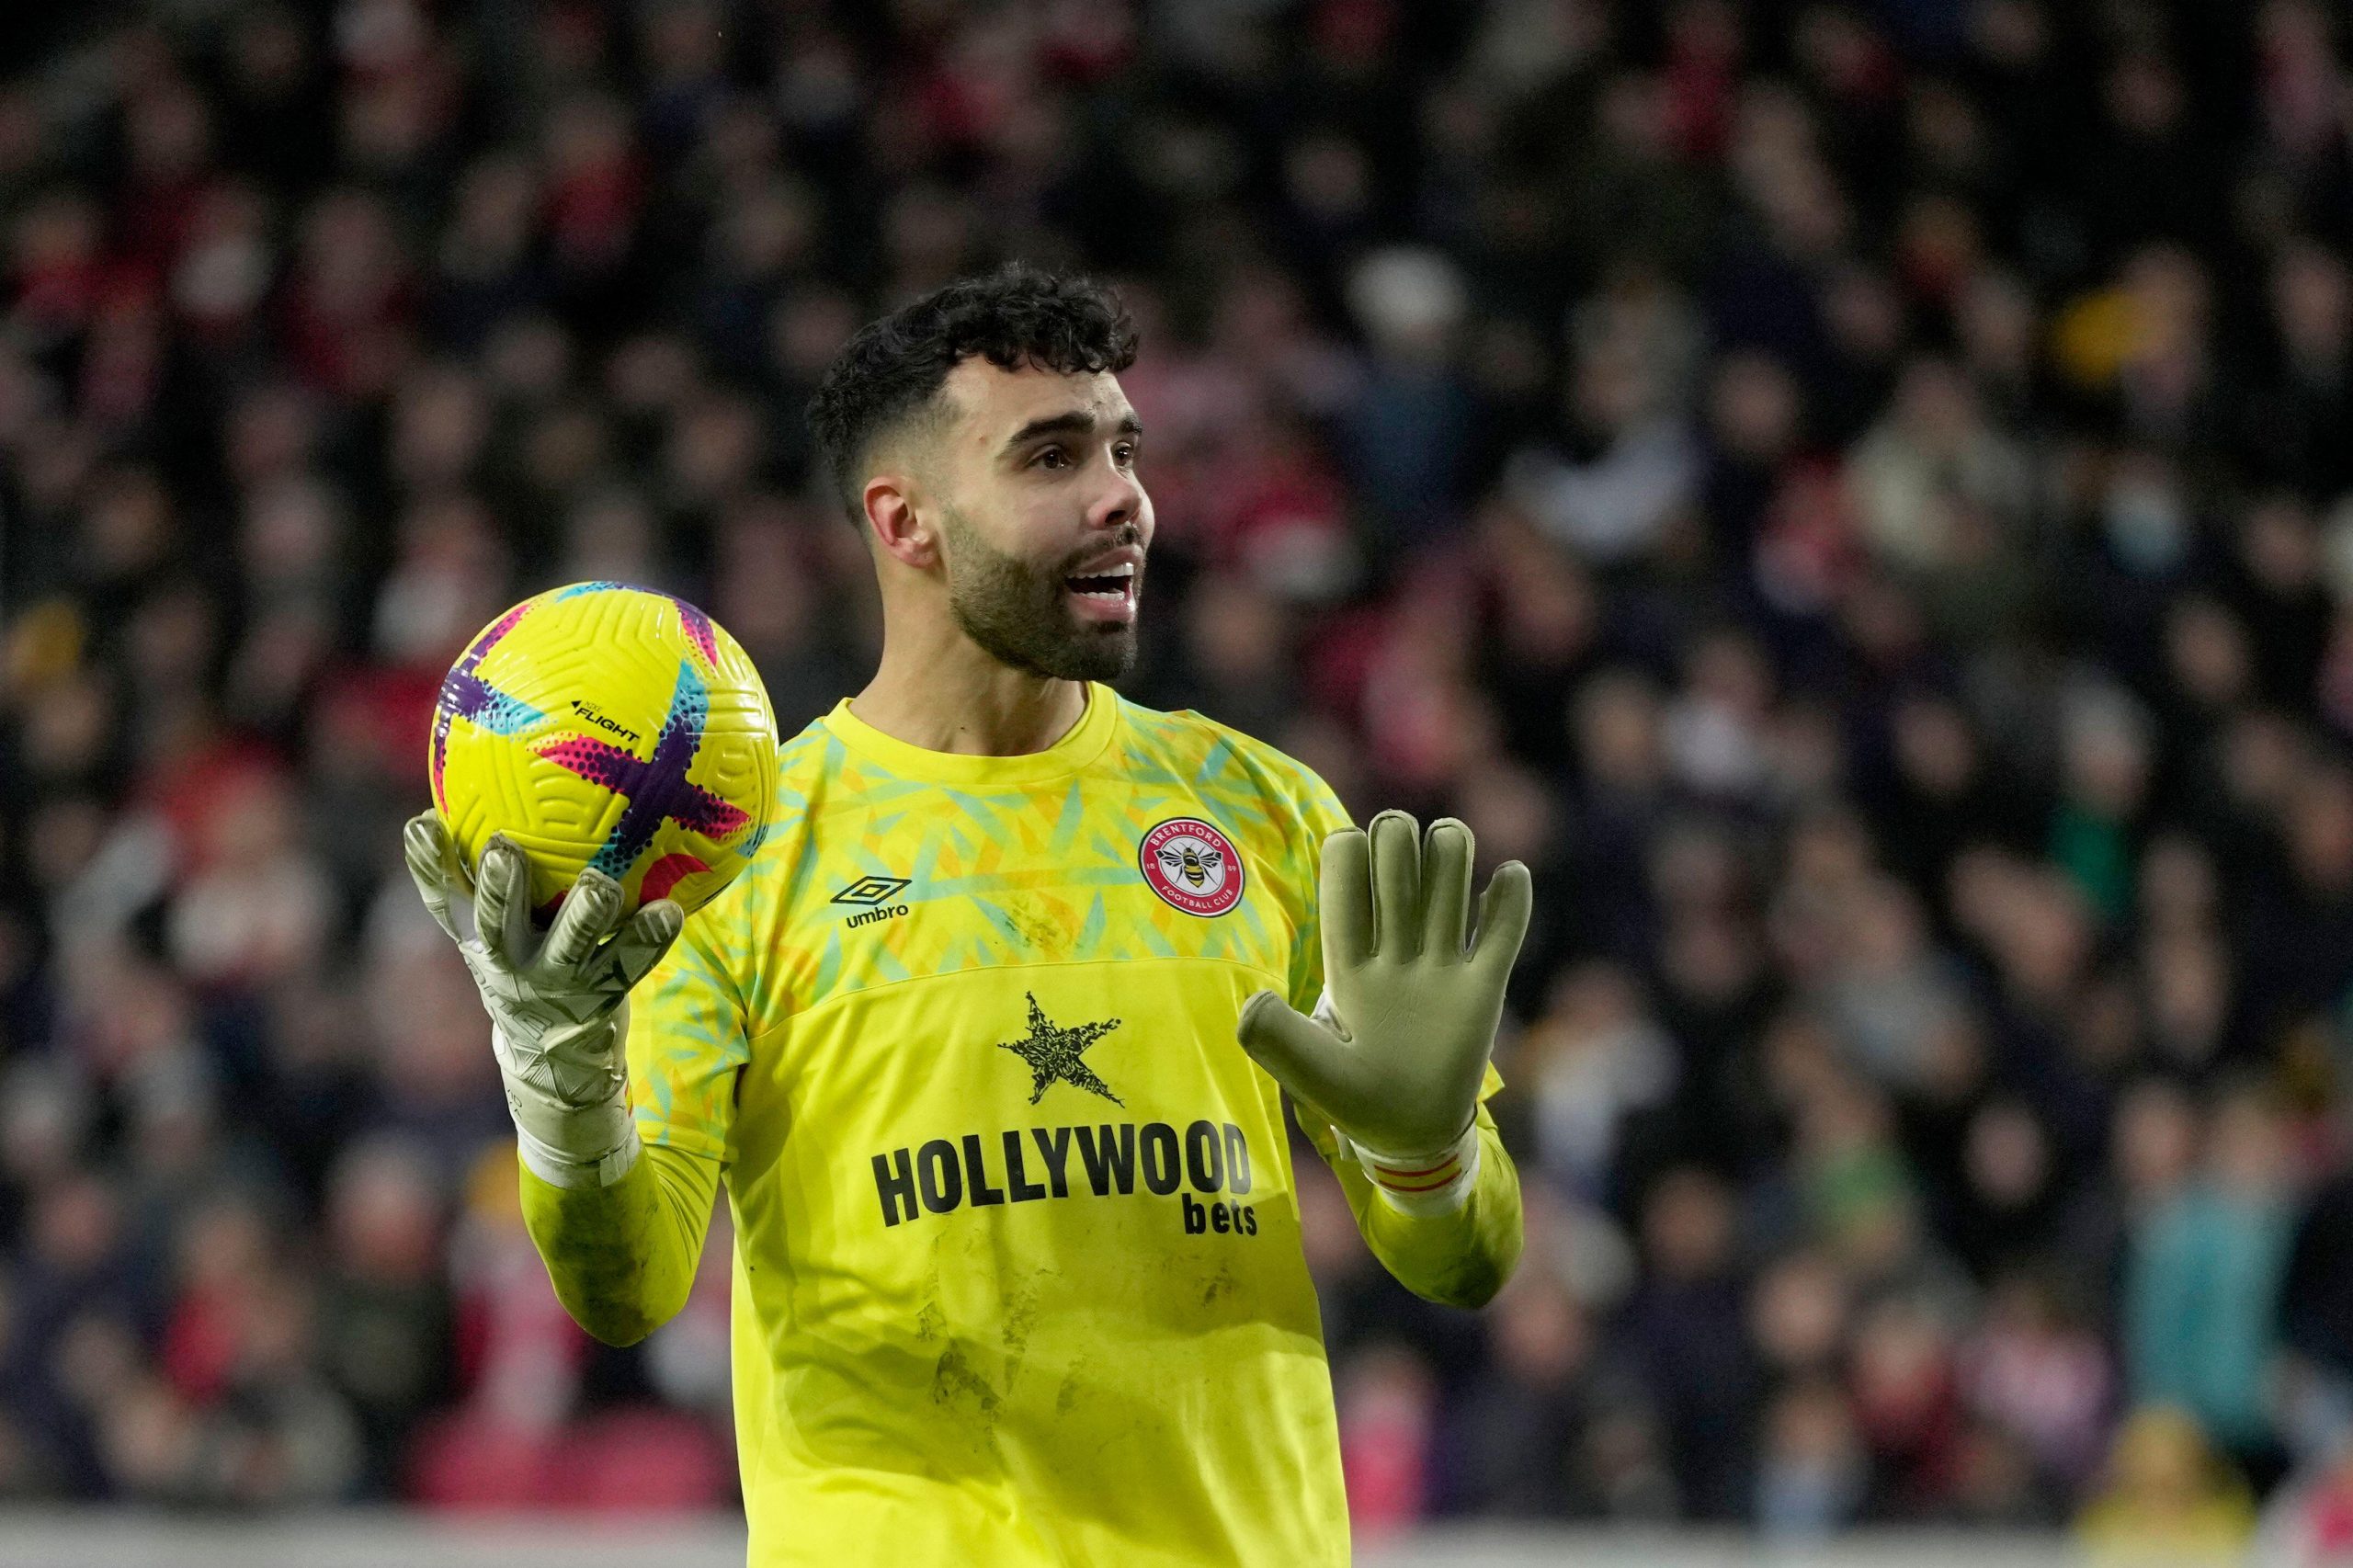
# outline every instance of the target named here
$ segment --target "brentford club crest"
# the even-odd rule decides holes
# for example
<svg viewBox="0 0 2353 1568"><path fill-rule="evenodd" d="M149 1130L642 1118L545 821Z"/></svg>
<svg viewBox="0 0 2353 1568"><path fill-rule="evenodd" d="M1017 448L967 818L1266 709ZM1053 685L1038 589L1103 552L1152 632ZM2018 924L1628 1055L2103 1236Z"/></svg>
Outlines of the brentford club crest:
<svg viewBox="0 0 2353 1568"><path fill-rule="evenodd" d="M1139 863L1145 881L1165 902L1188 914L1210 918L1229 912L1240 900L1244 885L1244 866L1233 844L1218 828L1198 818L1181 817L1161 822L1146 834L1140 844Z"/></svg>

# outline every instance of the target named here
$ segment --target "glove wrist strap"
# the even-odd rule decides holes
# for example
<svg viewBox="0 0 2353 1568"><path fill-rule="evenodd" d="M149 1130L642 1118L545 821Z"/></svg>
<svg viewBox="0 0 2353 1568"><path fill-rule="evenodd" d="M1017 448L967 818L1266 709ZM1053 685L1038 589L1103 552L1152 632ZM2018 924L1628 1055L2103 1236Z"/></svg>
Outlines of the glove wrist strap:
<svg viewBox="0 0 2353 1568"><path fill-rule="evenodd" d="M1384 1200L1401 1212L1417 1216L1456 1212L1467 1202L1476 1178L1480 1157L1480 1140L1475 1117L1454 1142L1439 1152L1419 1154L1400 1154L1373 1150L1343 1132L1339 1133Z"/></svg>
<svg viewBox="0 0 2353 1568"><path fill-rule="evenodd" d="M517 1133L518 1151L524 1165L551 1186L577 1189L608 1186L625 1176L636 1158L640 1143L629 1101L625 1069L610 1072L611 1092L589 1104L572 1104L517 1069L517 1057L501 1028L494 1028L495 1051L504 1081L505 1097ZM608 1024L605 1049L619 1057L620 1030Z"/></svg>
<svg viewBox="0 0 2353 1568"><path fill-rule="evenodd" d="M633 1121L622 1108L622 1141L609 1152L595 1159L583 1160L546 1144L517 1122L517 1150L524 1166L551 1186L566 1189L593 1189L610 1186L624 1177L636 1162L642 1147Z"/></svg>

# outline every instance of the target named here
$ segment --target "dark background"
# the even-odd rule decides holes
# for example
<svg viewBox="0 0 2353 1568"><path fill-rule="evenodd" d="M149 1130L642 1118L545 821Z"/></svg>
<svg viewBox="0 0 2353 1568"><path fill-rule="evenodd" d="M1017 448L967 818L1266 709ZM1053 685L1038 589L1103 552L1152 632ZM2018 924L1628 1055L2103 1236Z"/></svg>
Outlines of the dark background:
<svg viewBox="0 0 2353 1568"><path fill-rule="evenodd" d="M327 1499L696 1506L729 1498L723 1276L646 1347L606 1352L563 1320L515 1218L508 1131L468 982L397 870L396 824L424 802L423 726L441 669L477 628L522 594L582 577L655 584L704 603L756 655L789 732L863 683L877 634L864 550L811 485L801 403L858 323L955 275L1012 256L1096 270L1122 289L1146 335L1131 374L1160 523L1134 697L1234 722L1314 765L1358 810L1451 811L1537 871L1540 917L1516 983L1499 1108L1529 1190L1529 1257L1505 1297L1477 1317L1419 1307L1379 1275L1317 1170L1303 1197L1362 1526L1457 1514L1727 1521L1799 1534L1864 1521L1983 1521L2233 1540L2267 1495L2292 1528L2331 1529L2353 1395L2353 1190L2342 1187L2353 930L2353 400L2345 14L2324 4L1296 2L257 4L8 6L0 28L0 1495L266 1506Z"/></svg>

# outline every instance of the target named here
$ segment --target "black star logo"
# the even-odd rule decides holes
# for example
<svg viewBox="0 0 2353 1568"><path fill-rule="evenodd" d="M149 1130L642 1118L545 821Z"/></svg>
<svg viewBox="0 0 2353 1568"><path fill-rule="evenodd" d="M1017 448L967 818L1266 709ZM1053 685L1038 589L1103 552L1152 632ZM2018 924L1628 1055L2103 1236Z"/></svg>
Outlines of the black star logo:
<svg viewBox="0 0 2353 1568"><path fill-rule="evenodd" d="M1050 1085L1060 1081L1100 1096L1120 1106L1125 1104L1081 1059L1082 1051L1123 1021L1117 1018L1064 1028L1054 1026L1045 1017L1033 994L1029 994L1029 1035L1022 1040L999 1043L998 1048L1012 1051L1028 1062L1033 1074L1034 1087L1030 1104L1037 1105Z"/></svg>

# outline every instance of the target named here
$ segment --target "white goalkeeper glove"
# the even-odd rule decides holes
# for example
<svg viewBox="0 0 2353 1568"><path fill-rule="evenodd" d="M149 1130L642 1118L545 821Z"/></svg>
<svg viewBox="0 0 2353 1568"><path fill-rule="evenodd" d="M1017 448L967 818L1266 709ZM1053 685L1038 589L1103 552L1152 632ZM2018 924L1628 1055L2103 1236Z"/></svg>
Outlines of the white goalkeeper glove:
<svg viewBox="0 0 2353 1568"><path fill-rule="evenodd" d="M640 1144L629 1107L624 1049L627 994L661 959L681 930L684 914L674 901L657 899L623 920L621 886L593 869L581 873L543 938L531 930L528 861L521 848L494 834L481 854L474 898L468 897L453 847L435 812L412 818L403 833L405 860L429 914L458 945L493 1023L493 1042L525 1165L554 1187L594 1187L619 1180L634 1163Z"/></svg>
<svg viewBox="0 0 2353 1568"><path fill-rule="evenodd" d="M1302 1016L1269 990L1247 999L1236 1024L1240 1044L1295 1097L1326 1117L1390 1205L1409 1213L1450 1212L1467 1200L1478 1166L1477 1104L1504 1006L1506 983L1529 924L1530 874L1516 860L1497 868L1479 904L1476 940L1468 939L1474 848L1471 829L1456 819L1439 819L1424 836L1410 814L1385 810L1364 831L1347 829L1326 838L1322 856L1320 915L1327 989L1313 1018Z"/></svg>

